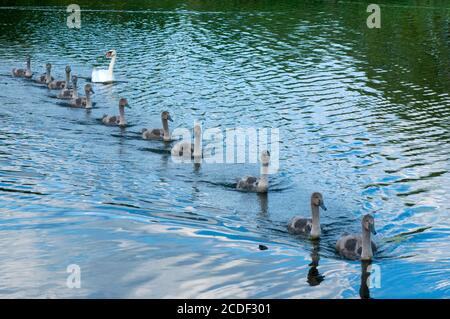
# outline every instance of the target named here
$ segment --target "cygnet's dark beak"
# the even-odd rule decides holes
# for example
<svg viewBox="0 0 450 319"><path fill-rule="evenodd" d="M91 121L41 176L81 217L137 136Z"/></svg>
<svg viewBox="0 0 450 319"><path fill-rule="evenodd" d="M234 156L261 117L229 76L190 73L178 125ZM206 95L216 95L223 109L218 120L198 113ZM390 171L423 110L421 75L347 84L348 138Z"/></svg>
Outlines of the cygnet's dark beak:
<svg viewBox="0 0 450 319"><path fill-rule="evenodd" d="M376 230L375 229L374 223L371 223L369 227L370 227L370 232L375 235L377 234Z"/></svg>

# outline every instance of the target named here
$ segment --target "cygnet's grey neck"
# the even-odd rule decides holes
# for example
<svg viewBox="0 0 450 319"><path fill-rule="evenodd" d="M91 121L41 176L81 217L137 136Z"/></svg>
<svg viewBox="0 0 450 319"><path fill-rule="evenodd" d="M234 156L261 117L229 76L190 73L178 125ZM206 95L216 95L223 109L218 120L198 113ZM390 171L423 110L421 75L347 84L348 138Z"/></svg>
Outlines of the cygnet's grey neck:
<svg viewBox="0 0 450 319"><path fill-rule="evenodd" d="M92 108L91 92L89 91L87 91L86 94L86 108Z"/></svg>
<svg viewBox="0 0 450 319"><path fill-rule="evenodd" d="M268 177L269 163L262 163L261 166L261 171L260 178L258 183L258 187L261 189L267 189L268 187Z"/></svg>
<svg viewBox="0 0 450 319"><path fill-rule="evenodd" d="M261 165L261 169L260 174L261 172L261 177L266 176L266 178L269 172L269 164L268 162L266 163L262 163Z"/></svg>
<svg viewBox="0 0 450 319"><path fill-rule="evenodd" d="M125 117L125 106L121 105L119 107L119 125L124 125L126 124Z"/></svg>
<svg viewBox="0 0 450 319"><path fill-rule="evenodd" d="M312 223L311 236L314 237L319 237L321 233L320 224L320 220L319 207L316 205L312 203L311 202L312 219Z"/></svg>
<svg viewBox="0 0 450 319"><path fill-rule="evenodd" d="M73 89L73 98L77 98L78 97L77 86L77 81L75 80L76 81L72 81Z"/></svg>
<svg viewBox="0 0 450 319"><path fill-rule="evenodd" d="M46 75L46 82L47 84L51 82L51 69L49 68L47 68Z"/></svg>
<svg viewBox="0 0 450 319"><path fill-rule="evenodd" d="M371 238L371 234L369 230L365 229L364 225L362 228L362 246L361 259L363 260L367 260L372 258L373 254L372 249Z"/></svg>
<svg viewBox="0 0 450 319"><path fill-rule="evenodd" d="M163 119L162 121L163 129L163 139L166 140L170 140L170 136L169 129L168 121L167 119Z"/></svg>
<svg viewBox="0 0 450 319"><path fill-rule="evenodd" d="M70 71L66 71L66 88L69 88L70 78Z"/></svg>
<svg viewBox="0 0 450 319"><path fill-rule="evenodd" d="M202 152L201 147L201 133L199 132L195 132L194 135L194 156L195 160L198 160L201 156ZM197 164L197 161L196 162Z"/></svg>

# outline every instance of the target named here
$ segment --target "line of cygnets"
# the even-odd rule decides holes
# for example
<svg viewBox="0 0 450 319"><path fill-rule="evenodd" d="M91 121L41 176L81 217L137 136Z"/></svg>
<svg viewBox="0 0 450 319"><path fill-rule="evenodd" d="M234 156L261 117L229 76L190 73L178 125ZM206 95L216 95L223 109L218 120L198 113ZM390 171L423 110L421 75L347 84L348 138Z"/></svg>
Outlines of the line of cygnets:
<svg viewBox="0 0 450 319"><path fill-rule="evenodd" d="M66 80L55 80L51 75L51 63L46 63L46 72L33 80L37 83L45 85L51 90L60 90L56 97L60 99L67 100L70 107L92 109L92 103L91 94L95 93L90 83L84 86L85 96L79 96L77 90L77 76L70 76L71 72L70 65L65 68ZM336 243L336 250L342 256L354 260L371 260L377 249L371 238L371 234L376 234L373 215L368 214L362 217L362 234L343 235ZM312 218L304 218L296 215L287 226L288 230L291 234L308 236L312 239L319 239L321 235L319 208L326 210L322 194L315 191L311 197L311 208ZM270 155L269 151L265 150L261 154L261 172L260 177L246 176L237 182L236 189L243 191L262 193L267 193L269 185L268 174ZM173 156L186 156L195 160L203 157L201 149L201 126L197 123L194 127L194 143L183 141L175 145L170 151ZM142 139L169 142L173 141L169 130L168 121L173 121L168 111L161 112L162 128L149 129L143 128L142 132ZM125 108L130 107L126 98L120 98L119 103L119 115L103 115L102 124L122 127L126 126L125 113ZM27 69L12 69L12 76L32 80L31 58L27 57ZM107 57L115 57L115 50L107 52ZM109 70L96 70L100 71L111 72L109 79L113 80L111 64ZM103 75L99 72L96 76Z"/></svg>

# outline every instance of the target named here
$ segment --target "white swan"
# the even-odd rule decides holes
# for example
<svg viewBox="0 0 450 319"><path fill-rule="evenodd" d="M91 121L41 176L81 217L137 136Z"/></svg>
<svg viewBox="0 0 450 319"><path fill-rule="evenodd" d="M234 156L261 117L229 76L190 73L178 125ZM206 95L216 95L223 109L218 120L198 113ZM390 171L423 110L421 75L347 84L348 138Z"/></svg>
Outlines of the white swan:
<svg viewBox="0 0 450 319"><path fill-rule="evenodd" d="M91 79L92 82L97 83L111 83L115 81L113 70L116 60L116 52L115 50L111 50L106 53L106 58L110 58L111 60L108 69L100 69L94 68L92 72Z"/></svg>

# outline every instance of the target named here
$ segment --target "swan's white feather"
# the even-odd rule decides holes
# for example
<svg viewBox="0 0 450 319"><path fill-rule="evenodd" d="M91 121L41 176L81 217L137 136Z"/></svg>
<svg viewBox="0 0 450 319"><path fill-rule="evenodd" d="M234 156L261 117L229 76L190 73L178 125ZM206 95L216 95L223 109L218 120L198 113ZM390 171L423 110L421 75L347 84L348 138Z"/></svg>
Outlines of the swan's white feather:
<svg viewBox="0 0 450 319"><path fill-rule="evenodd" d="M92 72L92 77L91 81L95 83L105 83L112 82L115 80L113 72L107 69L96 69L94 68Z"/></svg>

